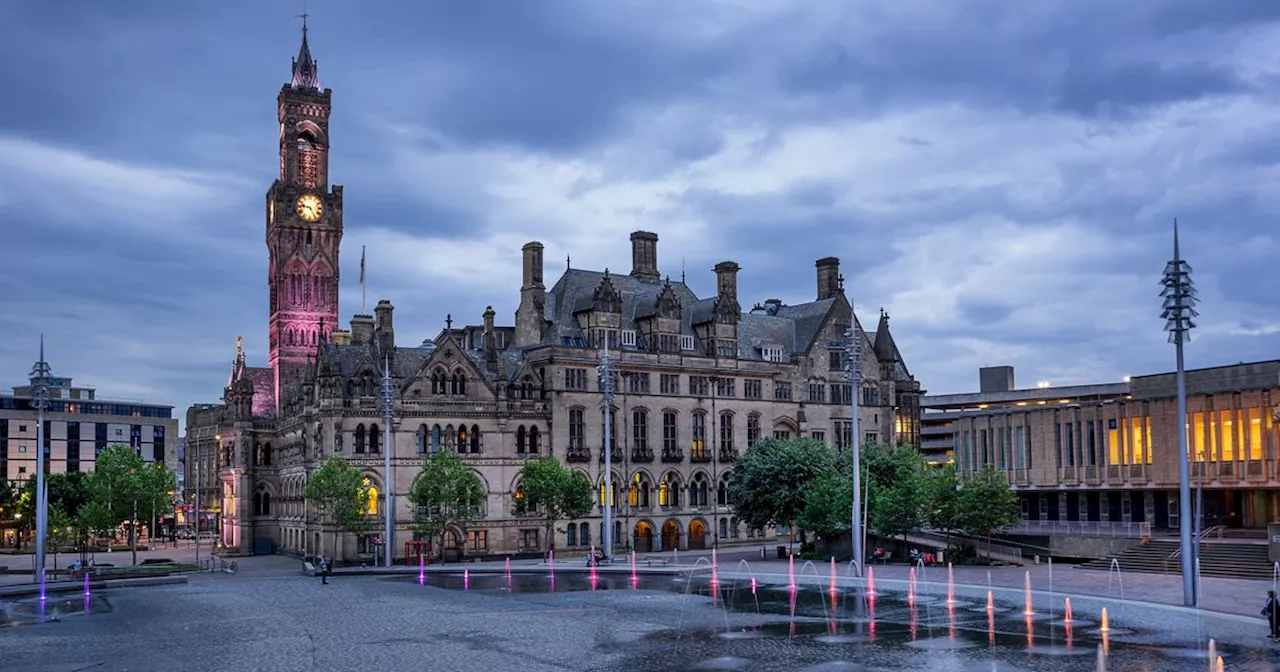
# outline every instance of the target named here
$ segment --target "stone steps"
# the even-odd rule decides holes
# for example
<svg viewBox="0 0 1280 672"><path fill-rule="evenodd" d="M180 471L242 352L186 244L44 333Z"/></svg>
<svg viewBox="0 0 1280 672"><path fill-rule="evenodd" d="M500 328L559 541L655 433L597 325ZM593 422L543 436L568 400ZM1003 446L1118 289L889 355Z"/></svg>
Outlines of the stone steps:
<svg viewBox="0 0 1280 672"><path fill-rule="evenodd" d="M1269 551L1266 545L1243 543L1200 543L1200 572L1202 576L1228 578L1253 579L1271 579L1273 572L1273 565L1269 559ZM1110 569L1114 558L1122 572L1167 573L1176 574L1181 572L1181 558L1173 555L1180 548L1177 541L1153 541L1147 544L1132 547L1116 556L1090 561L1078 566L1082 568L1106 571Z"/></svg>

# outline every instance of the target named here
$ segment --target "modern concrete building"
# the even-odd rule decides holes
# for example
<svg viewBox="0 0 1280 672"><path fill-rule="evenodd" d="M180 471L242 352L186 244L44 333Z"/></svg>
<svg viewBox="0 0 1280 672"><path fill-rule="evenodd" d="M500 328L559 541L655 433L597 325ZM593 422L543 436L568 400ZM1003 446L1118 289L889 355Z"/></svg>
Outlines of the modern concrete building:
<svg viewBox="0 0 1280 672"><path fill-rule="evenodd" d="M926 396L922 401L922 449L936 461L953 461L963 475L989 464L1006 472L1012 486L1020 493L1027 528L1101 530L1120 525L1146 524L1156 531L1178 527L1178 446L1175 374L1162 373L1107 384L993 390L969 394ZM1188 421L1186 427L1192 459L1192 485L1203 493L1203 526L1262 529L1270 521L1280 519L1280 360L1189 370L1187 374ZM1012 372L998 378L1012 382ZM983 383L994 379L984 372Z"/></svg>
<svg viewBox="0 0 1280 672"><path fill-rule="evenodd" d="M50 380L50 405L44 416L44 439L49 458L45 465L46 473L57 473L92 470L97 455L110 444L130 445L146 462L161 462L171 469L177 468L178 421L173 417L173 406L98 397L95 388L73 386L71 377L55 377ZM12 394L0 394L0 476L20 484L35 475L37 466L37 413L32 404L32 381L27 385L13 388Z"/></svg>
<svg viewBox="0 0 1280 672"><path fill-rule="evenodd" d="M381 519L385 488L395 494L395 557L404 557L415 511L405 496L426 455L453 449L480 475L487 492L479 521L444 534L445 555L584 550L601 540L603 507L613 507L616 544L641 551L697 548L773 537L775 530L747 530L733 519L725 487L736 457L761 436L809 436L841 449L851 440L851 402L857 393L864 439L917 443L920 386L908 372L882 311L873 333L863 332L844 293L838 258L817 260L814 299L795 306L771 298L744 312L738 301L738 264L726 260L713 268L716 292L706 298L660 272L656 233L631 234L632 272L570 268L547 290L542 243L528 242L511 281L520 298L512 326L498 326L494 309L475 310L481 324L456 328L450 315L436 337L406 346L397 342L391 302L379 301L372 315L355 315L348 330L339 330L336 283L342 227L341 187L328 185L330 89L321 90L305 36L291 79L280 91L280 173L266 199L266 240L269 253L269 364L252 367L238 345L221 404L195 406L187 414L187 483L217 515L223 545L234 552L324 553L344 561L368 561L380 542L382 525L363 535L339 535L302 500L309 474L331 456L340 456L364 471L371 492L367 512ZM524 461L549 454L586 474L599 493L595 510L577 520L559 521L556 539L546 539L540 519L517 514ZM611 351L619 378L613 417L612 474L603 470L604 406L596 371L602 349ZM853 327L862 341L864 382L853 391L844 371L846 331ZM383 367L389 367L396 397L389 445L385 445L379 399ZM384 471L384 451L392 451L390 483Z"/></svg>

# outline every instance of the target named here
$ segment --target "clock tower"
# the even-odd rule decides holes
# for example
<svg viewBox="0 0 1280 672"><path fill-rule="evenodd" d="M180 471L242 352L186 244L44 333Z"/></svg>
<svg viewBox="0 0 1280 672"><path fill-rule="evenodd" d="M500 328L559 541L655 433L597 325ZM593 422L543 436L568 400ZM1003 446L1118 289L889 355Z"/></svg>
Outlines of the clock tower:
<svg viewBox="0 0 1280 672"><path fill-rule="evenodd" d="M343 232L342 215L342 186L329 186L329 119L331 107L331 89L321 89L317 64L311 57L304 20L301 48L293 63L291 81L282 87L277 100L279 128L279 174L266 196L266 242L269 252L269 364L274 376L276 412L283 401L288 387L302 383L308 361L319 343L338 322L339 248Z"/></svg>

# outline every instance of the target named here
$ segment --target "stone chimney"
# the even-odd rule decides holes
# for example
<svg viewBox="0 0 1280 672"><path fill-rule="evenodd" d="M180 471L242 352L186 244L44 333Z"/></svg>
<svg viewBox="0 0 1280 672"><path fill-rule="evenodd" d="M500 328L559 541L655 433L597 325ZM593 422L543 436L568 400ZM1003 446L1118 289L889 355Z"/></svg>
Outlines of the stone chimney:
<svg viewBox="0 0 1280 672"><path fill-rule="evenodd" d="M817 300L833 298L841 293L843 281L839 269L840 260L836 257L826 257L816 261L817 277Z"/></svg>
<svg viewBox="0 0 1280 672"><path fill-rule="evenodd" d="M392 303L388 300L384 299L379 301L375 308L375 338L379 352L384 355L390 355L394 353L395 343L392 313L394 309Z"/></svg>
<svg viewBox="0 0 1280 672"><path fill-rule="evenodd" d="M520 302L515 315L515 332L512 344L516 347L528 347L541 343L545 320L544 310L545 302L545 287L543 281L543 254L544 246L539 242L533 241L523 245L523 275Z"/></svg>
<svg viewBox="0 0 1280 672"><path fill-rule="evenodd" d="M740 267L736 262L730 261L724 261L717 264L714 268L717 279L717 297L723 300L730 300L736 303L738 294L737 289L737 277Z"/></svg>
<svg viewBox="0 0 1280 672"><path fill-rule="evenodd" d="M496 362L497 358L496 336L494 324L496 314L492 306L487 306L483 314L483 322L482 343L486 358L491 363Z"/></svg>
<svg viewBox="0 0 1280 672"><path fill-rule="evenodd" d="M369 315L356 315L352 317L350 324L351 343L357 345L366 345L373 342L375 327L375 322L373 317Z"/></svg>
<svg viewBox="0 0 1280 672"><path fill-rule="evenodd" d="M630 275L642 279L656 282L661 279L657 264L657 250L658 234L642 231L636 231L630 235L632 246L633 268Z"/></svg>

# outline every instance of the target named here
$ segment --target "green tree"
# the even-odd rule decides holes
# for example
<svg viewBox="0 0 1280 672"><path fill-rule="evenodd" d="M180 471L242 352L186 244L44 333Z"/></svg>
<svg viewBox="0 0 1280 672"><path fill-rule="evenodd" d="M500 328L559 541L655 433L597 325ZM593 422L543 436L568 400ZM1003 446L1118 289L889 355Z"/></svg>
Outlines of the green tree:
<svg viewBox="0 0 1280 672"><path fill-rule="evenodd" d="M1010 488L1005 472L989 464L963 481L958 496L959 528L966 533L976 537L986 537L989 545L991 533L1007 527L1017 525L1021 519L1020 505L1016 493Z"/></svg>
<svg viewBox="0 0 1280 672"><path fill-rule="evenodd" d="M821 538L831 540L850 530L851 522L852 478L843 474L827 474L818 477L806 494L804 505L796 519L797 526L814 533Z"/></svg>
<svg viewBox="0 0 1280 672"><path fill-rule="evenodd" d="M441 539L451 525L464 529L479 516L486 495L484 485L478 474L463 465L461 458L452 450L442 450L426 458L408 493L408 498L416 507L414 529L428 535L432 540ZM435 547L442 550L444 544L438 543Z"/></svg>
<svg viewBox="0 0 1280 672"><path fill-rule="evenodd" d="M520 470L521 489L517 493L514 508L516 515L539 513L544 517L545 537L549 548L553 547L554 537L554 524L559 520L579 518L590 513L594 505L592 484L584 474L566 467L554 458L550 456L527 461Z"/></svg>
<svg viewBox="0 0 1280 672"><path fill-rule="evenodd" d="M13 483L0 476L0 520L12 520L17 510L17 500L19 492Z"/></svg>
<svg viewBox="0 0 1280 672"><path fill-rule="evenodd" d="M863 448L862 467L866 474L865 497L868 504L868 526L881 536L886 538L899 536L919 527L922 522L925 503L924 480L926 469L923 458L912 446L869 443Z"/></svg>
<svg viewBox="0 0 1280 672"><path fill-rule="evenodd" d="M76 539L76 533L75 520L59 506L51 502L48 515L48 530L46 538L46 552L52 555L54 572L58 570L58 555L62 548Z"/></svg>
<svg viewBox="0 0 1280 672"><path fill-rule="evenodd" d="M838 478L839 472L833 452L825 443L807 438L765 439L753 445L737 460L728 488L728 495L735 503L733 507L736 517L750 528L765 528L781 524L796 525L807 504L810 490L825 478ZM824 500L830 500L832 485L822 485ZM815 513L816 523L827 516Z"/></svg>
<svg viewBox="0 0 1280 672"><path fill-rule="evenodd" d="M163 537L158 531L160 517L165 513L173 510L175 503L177 484L175 471L169 469L162 463L153 463L143 472L145 494L143 509L148 515L150 522L149 532L152 544Z"/></svg>
<svg viewBox="0 0 1280 672"><path fill-rule="evenodd" d="M950 464L934 469L928 469L924 478L924 521L929 527L942 532L947 536L948 555L951 549L951 534L961 528L959 486L959 482L954 465Z"/></svg>
<svg viewBox="0 0 1280 672"><path fill-rule="evenodd" d="M143 459L130 447L122 444L109 445L97 458L94 470L89 478L88 487L92 499L105 503L107 516L113 530L125 521L129 522L130 544L133 564L137 564L136 534L137 530L137 515L139 504L144 503L147 493L145 472L147 468Z"/></svg>
<svg viewBox="0 0 1280 672"><path fill-rule="evenodd" d="M374 523L369 514L370 488L361 471L340 457L334 456L327 459L320 468L311 473L302 493L304 499L312 505L320 516L328 516L337 528L334 533L334 549L337 556L339 531L357 534L372 529Z"/></svg>

